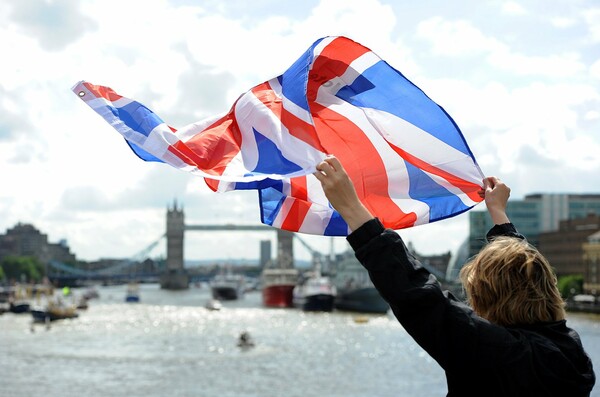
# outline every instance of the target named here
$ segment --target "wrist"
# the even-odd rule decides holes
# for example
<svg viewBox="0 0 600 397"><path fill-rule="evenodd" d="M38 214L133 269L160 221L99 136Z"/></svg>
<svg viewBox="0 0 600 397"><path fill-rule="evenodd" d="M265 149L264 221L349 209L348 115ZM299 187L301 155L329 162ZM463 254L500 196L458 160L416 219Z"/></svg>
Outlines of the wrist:
<svg viewBox="0 0 600 397"><path fill-rule="evenodd" d="M499 225L507 223L511 223L505 211L503 210L490 210L489 212L492 220L494 224Z"/></svg>
<svg viewBox="0 0 600 397"><path fill-rule="evenodd" d="M374 218L374 216L368 211L365 206L361 204L356 206L338 211L342 217L348 225L351 231L353 231L357 229L365 223Z"/></svg>

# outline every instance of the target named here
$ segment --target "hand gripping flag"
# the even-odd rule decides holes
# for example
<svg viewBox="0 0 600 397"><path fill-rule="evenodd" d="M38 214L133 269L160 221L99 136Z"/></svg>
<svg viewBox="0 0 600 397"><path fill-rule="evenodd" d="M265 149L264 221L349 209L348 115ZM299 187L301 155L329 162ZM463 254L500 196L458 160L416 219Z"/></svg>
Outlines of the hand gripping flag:
<svg viewBox="0 0 600 397"><path fill-rule="evenodd" d="M178 130L167 125L156 114L140 103L121 96L109 88L81 81L72 90L122 135L135 153L144 160L161 162L202 177L212 190L220 192L255 188L259 194L261 221L265 224L287 230L320 235L343 236L349 233L348 227L341 217L329 204L317 179L312 175L317 164L329 154L335 155L344 166L365 206L389 228L400 229L441 220L465 212L482 200L478 195L483 175L459 128L447 113L400 73L367 48L345 37L326 37L318 40L283 74L256 86L239 97L227 114L193 123Z"/></svg>

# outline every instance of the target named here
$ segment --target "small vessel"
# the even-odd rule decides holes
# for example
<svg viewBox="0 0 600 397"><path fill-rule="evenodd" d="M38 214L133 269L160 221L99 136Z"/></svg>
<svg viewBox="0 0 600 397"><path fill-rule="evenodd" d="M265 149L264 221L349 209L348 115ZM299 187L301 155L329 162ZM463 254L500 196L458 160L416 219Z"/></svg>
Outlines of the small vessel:
<svg viewBox="0 0 600 397"><path fill-rule="evenodd" d="M99 294L98 290L94 287L89 287L88 290L87 288L83 294L83 297L88 300L92 299L96 299L99 298Z"/></svg>
<svg viewBox="0 0 600 397"><path fill-rule="evenodd" d="M127 285L127 287L125 301L128 302L139 302L140 300L139 285L136 283L132 282Z"/></svg>
<svg viewBox="0 0 600 397"><path fill-rule="evenodd" d="M262 293L263 305L267 307L275 307L284 308L293 307L293 291L298 281L298 277L299 273L297 269L293 268L265 268L262 273L261 277L262 285Z"/></svg>
<svg viewBox="0 0 600 397"><path fill-rule="evenodd" d="M9 295L8 297L9 311L16 314L25 313L29 312L31 307L31 290L26 287L22 285L16 285L10 289Z"/></svg>
<svg viewBox="0 0 600 397"><path fill-rule="evenodd" d="M245 281L244 276L235 274L229 273L221 273L216 275L210 282L211 292L213 299L222 300L236 300L243 297L245 290Z"/></svg>
<svg viewBox="0 0 600 397"><path fill-rule="evenodd" d="M53 321L78 317L75 305L65 303L60 297L47 300L44 305L41 305L30 310L34 322L41 323L47 323Z"/></svg>
<svg viewBox="0 0 600 397"><path fill-rule="evenodd" d="M221 310L222 306L221 302L219 300L215 299L209 299L205 305L205 308L212 311L216 311Z"/></svg>
<svg viewBox="0 0 600 397"><path fill-rule="evenodd" d="M339 254L335 264L335 276L332 276L332 280L337 289L337 294L334 305L336 309L344 311L385 314L390 309L389 305L381 296L372 283L366 270L355 257L354 252L350 250L340 255Z"/></svg>
<svg viewBox="0 0 600 397"><path fill-rule="evenodd" d="M337 291L330 278L321 274L320 263L316 262L314 271L306 273L306 277L302 278L298 285L296 285L293 291L293 305L305 311L322 311L329 312L333 310Z"/></svg>
<svg viewBox="0 0 600 397"><path fill-rule="evenodd" d="M9 303L9 311L17 314L29 312L30 310L31 305L30 305L29 301L23 300L10 300Z"/></svg>
<svg viewBox="0 0 600 397"><path fill-rule="evenodd" d="M243 350L246 350L252 348L255 344L250 335L249 332L245 331L240 334L237 345L239 347Z"/></svg>

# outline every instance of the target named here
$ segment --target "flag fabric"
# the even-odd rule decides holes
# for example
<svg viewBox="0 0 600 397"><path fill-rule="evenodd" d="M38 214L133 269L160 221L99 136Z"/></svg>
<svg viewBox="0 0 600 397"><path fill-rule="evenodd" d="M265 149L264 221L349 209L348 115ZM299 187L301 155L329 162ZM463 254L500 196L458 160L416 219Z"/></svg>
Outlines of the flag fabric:
<svg viewBox="0 0 600 397"><path fill-rule="evenodd" d="M366 207L389 228L400 229L437 221L463 213L482 201L478 194L483 175L458 126L444 110L399 72L366 47L345 37L335 36L318 39L284 74L256 86L239 97L226 114L193 123L177 130L167 124L143 104L119 95L110 88L81 81L72 88L74 92L123 136L133 151L143 160L162 162L204 178L210 189L219 192L255 188L259 194L261 221L265 224L290 231L343 237L349 233L348 226L328 202L318 181L312 174L317 164L330 154L338 158L353 181L359 197Z"/></svg>

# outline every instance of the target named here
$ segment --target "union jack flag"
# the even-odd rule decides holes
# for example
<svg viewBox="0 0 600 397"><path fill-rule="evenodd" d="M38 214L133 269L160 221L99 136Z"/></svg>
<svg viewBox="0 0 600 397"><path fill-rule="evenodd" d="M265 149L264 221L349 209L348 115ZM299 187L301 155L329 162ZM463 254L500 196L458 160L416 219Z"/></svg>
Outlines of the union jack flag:
<svg viewBox="0 0 600 397"><path fill-rule="evenodd" d="M329 154L335 155L344 166L365 206L389 228L400 229L441 220L465 212L482 200L478 195L483 175L459 128L449 115L421 90L369 49L345 37L326 37L318 40L283 74L256 86L238 98L228 113L191 124L176 131L141 103L121 96L109 88L80 81L72 90L122 135L136 154L144 160L162 162L204 178L210 189L219 192L246 189L258 190L262 223L282 229L318 235L345 236L350 232L343 219L329 204L317 179L312 175L317 164Z"/></svg>

